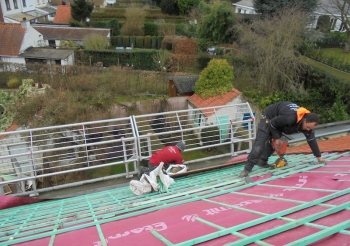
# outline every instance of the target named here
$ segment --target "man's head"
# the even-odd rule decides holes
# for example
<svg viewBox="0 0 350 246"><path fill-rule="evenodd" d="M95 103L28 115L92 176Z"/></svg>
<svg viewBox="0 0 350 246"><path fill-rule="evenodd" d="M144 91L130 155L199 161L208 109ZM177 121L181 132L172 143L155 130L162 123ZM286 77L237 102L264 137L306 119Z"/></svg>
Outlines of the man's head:
<svg viewBox="0 0 350 246"><path fill-rule="evenodd" d="M302 130L306 130L309 131L314 129L319 122L319 118L317 114L313 113L309 113L304 115L302 123Z"/></svg>
<svg viewBox="0 0 350 246"><path fill-rule="evenodd" d="M182 153L185 149L186 148L185 143L184 141L181 141L177 143L176 146Z"/></svg>

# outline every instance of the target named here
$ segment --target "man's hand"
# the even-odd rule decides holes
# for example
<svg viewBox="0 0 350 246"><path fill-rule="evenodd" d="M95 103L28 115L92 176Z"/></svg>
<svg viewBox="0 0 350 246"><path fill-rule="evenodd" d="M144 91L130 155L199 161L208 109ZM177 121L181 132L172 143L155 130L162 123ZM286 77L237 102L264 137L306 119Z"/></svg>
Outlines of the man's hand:
<svg viewBox="0 0 350 246"><path fill-rule="evenodd" d="M326 161L321 157L317 157L318 163L324 163Z"/></svg>
<svg viewBox="0 0 350 246"><path fill-rule="evenodd" d="M282 144L280 139L273 139L275 146L275 151L278 152L281 147Z"/></svg>

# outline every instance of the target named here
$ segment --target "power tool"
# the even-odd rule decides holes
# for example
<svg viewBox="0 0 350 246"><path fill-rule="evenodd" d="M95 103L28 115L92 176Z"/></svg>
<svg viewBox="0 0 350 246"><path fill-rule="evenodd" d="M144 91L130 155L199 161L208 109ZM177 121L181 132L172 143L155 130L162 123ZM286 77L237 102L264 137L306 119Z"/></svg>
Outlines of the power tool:
<svg viewBox="0 0 350 246"><path fill-rule="evenodd" d="M280 141L280 146L277 146L275 142L275 139L272 139L272 145L276 152L279 157L280 158L277 158L272 166L274 168L280 168L285 166L288 164L286 159L284 157L285 154L288 146L288 142L287 139L283 138L281 138Z"/></svg>

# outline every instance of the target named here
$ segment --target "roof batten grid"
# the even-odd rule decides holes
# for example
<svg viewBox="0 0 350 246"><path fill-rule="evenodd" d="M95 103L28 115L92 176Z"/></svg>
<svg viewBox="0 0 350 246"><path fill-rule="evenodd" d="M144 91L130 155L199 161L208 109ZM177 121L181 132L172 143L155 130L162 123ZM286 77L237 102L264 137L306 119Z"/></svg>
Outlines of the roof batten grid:
<svg viewBox="0 0 350 246"><path fill-rule="evenodd" d="M206 221L198 217L197 216L196 220L213 227L218 229L220 230L227 229L225 228L215 224L208 221ZM248 236L242 233L238 232L232 232L231 234L241 238L245 238L244 239L249 237L251 236ZM268 246L272 246L272 245L262 241L258 240L256 240L255 243L259 245Z"/></svg>
<svg viewBox="0 0 350 246"><path fill-rule="evenodd" d="M218 184L211 180L209 187L206 188L211 192L200 197L198 194L205 191L204 189L196 193L189 194L182 197L187 199L181 200L180 196L177 201L172 204L166 204L158 205L156 201L152 203L134 207L135 203L149 200L150 197L157 198L177 194L183 194L181 187L183 183L190 181L194 188L202 187L203 182L202 175L194 176L188 179L184 178L179 178L171 189L171 193L163 194L152 193L148 195L140 197L130 196L129 187L112 191L108 191L108 195L113 194L114 198L110 201L105 192L82 197L78 197L61 200L60 203L66 213L62 212L62 219L58 221L63 221L68 219L67 215L72 216L72 210L77 216L77 221L67 221L67 223L63 223L64 227L71 226L71 228L60 228L60 230L46 233L47 236L57 235L66 232L73 231L80 228L85 228L91 226L96 226L96 223L91 222L91 214L82 211L86 206L85 198L91 200L96 217L101 219L100 224L102 224L127 218L170 207L217 196L241 189L251 187L257 184L262 184L269 180L264 180L258 182L237 187L235 185L241 184L242 179L236 180L232 180L233 175L237 175L231 170L239 170L235 167L231 168L224 168L215 172L215 176L219 177L222 182L230 178L231 182L225 182ZM5 210L6 214L10 216L15 210L18 215L29 210L34 211L28 208L37 208L41 210L46 207L50 210L50 214L58 214L51 204L57 203L57 201L48 202L35 204L24 206L20 209L11 209ZM277 176L273 176L271 180L295 173L311 170L323 165L314 165L310 166L308 162L294 167L290 166L291 170L287 174L281 170L275 170L275 174L281 174ZM294 161L298 159L305 161L305 155L300 155L290 159ZM43 223L41 222L40 228L32 231L38 232L43 227L54 223ZM120 204L115 204L115 196L123 205L121 210ZM337 154L329 157L328 159L337 158L342 155ZM56 226L58 217L52 216ZM36 236L35 239L44 238L43 234ZM8 242L15 243L20 239L15 239ZM173 198L163 200L166 202L172 201ZM45 221L46 217L42 215L40 219ZM24 238L22 242L30 240L29 238ZM254 173L268 173L258 171ZM28 227L23 228L28 232ZM224 190L230 185L230 189ZM21 237L25 235L24 234L17 235ZM83 215L86 218L82 219ZM87 224L80 224L87 222Z"/></svg>
<svg viewBox="0 0 350 246"><path fill-rule="evenodd" d="M135 204L138 205L128 211L137 211L126 214L125 215L122 211L122 215L117 216L115 212L111 214L114 216L107 219L100 220L100 224L101 224L121 219L123 219L142 214L158 210L163 208L170 207L169 205L162 205L155 207L151 204L147 205L139 205ZM51 236L53 232L48 232L49 228L45 228L41 229L33 230L24 234L21 234L22 238L9 240L14 243L18 243L36 239ZM55 234L59 234L72 231L79 229L85 228L96 225L96 222L91 222L91 218L85 218L87 219L82 219L78 221L78 220L68 224L69 228L61 228L53 233ZM201 200L201 199L215 196L225 194L231 191L249 187L256 184L245 184L247 185L240 186L233 189L226 190L222 190L218 192L203 196L204 197L193 197L185 201L178 201L172 204L171 206L179 205L194 201ZM314 168L316 168L313 166L309 167L303 169L308 170ZM10 238L5 236L5 242ZM0 242L4 240L3 238L0 238ZM272 179L279 177L278 175ZM146 201L150 198L145 198ZM36 236L29 236L33 234ZM84 222L86 224L80 224ZM79 225L73 225L77 223ZM24 238L25 235L28 238Z"/></svg>
<svg viewBox="0 0 350 246"><path fill-rule="evenodd" d="M251 243L261 239L269 237L294 228L310 222L340 211L346 209L350 204L350 202L337 206L333 207L319 213L311 215L299 220L293 220L293 222L278 227L261 233L256 234L252 236L226 245L239 245ZM342 223L342 226L329 227L324 230L329 230L330 228L334 228L338 227L338 230L333 230L333 234L340 231L345 229L350 226L350 221L346 221L346 223ZM313 235L308 237L308 243L312 243L332 234L328 234L326 235L322 233L322 234L315 238ZM301 245L294 242L288 245ZM306 238L300 240L300 242L305 242ZM310 241L312 237L316 241ZM283 219L281 217L275 219ZM344 225L348 225L345 227L344 229ZM269 216L268 214L265 216Z"/></svg>
<svg viewBox="0 0 350 246"><path fill-rule="evenodd" d="M57 231L57 230L61 225L61 223L59 223L60 217L61 219L62 211L62 206L60 206L59 213L58 212L56 223L53 229L53 232ZM53 234L50 238L50 245L53 245L55 240L56 234Z"/></svg>
<svg viewBox="0 0 350 246"><path fill-rule="evenodd" d="M282 217L276 218L277 219L293 223L292 227L297 227L302 224L313 227L321 229L329 229L330 227L314 224L309 222L320 218L328 216L329 214L338 212L347 208L350 204L349 202L339 206L332 206L328 209L319 213L306 217L300 220ZM250 243L254 242L260 244L259 240L281 232L282 232L281 228L277 228L279 229L274 229L266 231L262 233L257 234L253 236L253 239L243 234L239 234L233 233L235 235L243 238L244 239L233 243L242 244ZM269 216L269 214L241 207L209 200L206 201L214 203L236 209L252 213L263 216ZM196 220L207 224L218 229L227 229L219 226L197 217ZM343 230L341 231L336 231L345 234L350 235L350 232ZM286 225L285 231L291 229L291 224ZM273 233L274 230L279 230L275 233ZM301 201L296 201L302 203ZM227 244L230 245L232 244Z"/></svg>
<svg viewBox="0 0 350 246"><path fill-rule="evenodd" d="M234 226L230 228L227 228L223 230L200 237L193 239L177 244L178 245L191 245L204 242L210 240L226 235L230 234L234 232L248 228L280 217L308 208L333 199L350 193L350 187L349 189L343 190L309 202L305 202L305 203L273 214L248 222ZM338 207L340 207L339 211L345 209L350 204L346 203L346 206L337 206L332 210L337 210ZM242 245L242 242L235 242L229 245ZM271 234L268 236L272 236ZM293 227L289 228L290 229Z"/></svg>
<svg viewBox="0 0 350 246"><path fill-rule="evenodd" d="M95 211L92 205L90 200L88 199L86 199L86 203L87 202L89 206L90 212L94 220L95 223L96 221L96 225L95 226L98 232L98 234L99 238L102 243L103 246L106 246L107 244L106 240L100 225L99 222L98 218L95 214Z"/></svg>
<svg viewBox="0 0 350 246"><path fill-rule="evenodd" d="M305 238L303 238L292 243L286 244L289 245L300 245L304 243L307 244L319 241L322 238L324 238L334 234L340 231L340 230L344 230L350 227L350 220L349 220L341 223L336 226L330 227L319 232L311 235Z"/></svg>

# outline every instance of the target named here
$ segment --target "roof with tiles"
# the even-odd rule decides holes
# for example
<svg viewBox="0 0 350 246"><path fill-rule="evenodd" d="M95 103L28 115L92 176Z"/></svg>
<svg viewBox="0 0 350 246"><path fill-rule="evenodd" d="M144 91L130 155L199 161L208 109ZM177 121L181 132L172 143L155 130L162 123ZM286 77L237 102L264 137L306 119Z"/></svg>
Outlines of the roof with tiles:
<svg viewBox="0 0 350 246"><path fill-rule="evenodd" d="M98 28L91 28L69 27L63 27L41 26L33 26L34 30L35 29L43 35L44 39L48 40L49 39L53 39L74 40L82 40L85 36L93 33L94 34L99 34L106 37L110 34L110 29Z"/></svg>
<svg viewBox="0 0 350 246"><path fill-rule="evenodd" d="M350 139L350 135L348 136L343 136L335 138L330 138L332 139L318 141L318 144L320 149L322 153L329 152L338 152L349 151L350 149L350 144L349 146ZM312 153L312 152L308 144L298 145L300 146L289 147L287 150L286 154L307 154Z"/></svg>
<svg viewBox="0 0 350 246"><path fill-rule="evenodd" d="M194 106L197 108L202 108L209 107L226 105L227 104L240 95L241 95L241 92L234 88L229 92L224 94L211 97L205 99L199 95L195 94L188 98L189 102ZM203 112L207 117L211 115L213 112L212 110L209 112Z"/></svg>
<svg viewBox="0 0 350 246"><path fill-rule="evenodd" d="M69 24L69 22L73 20L73 19L71 15L71 7L66 5L59 5L57 8L56 15L53 22L55 24Z"/></svg>
<svg viewBox="0 0 350 246"><path fill-rule="evenodd" d="M7 128L5 132L15 131L19 126L15 124L11 125L8 129ZM0 138L0 140L6 137L6 135L1 135Z"/></svg>
<svg viewBox="0 0 350 246"><path fill-rule="evenodd" d="M22 24L8 23L0 23L0 35L1 39L0 46L0 56L18 56L20 52L20 50L24 37L26 30L20 25Z"/></svg>
<svg viewBox="0 0 350 246"><path fill-rule="evenodd" d="M199 77L199 75L182 75L178 76L173 76L169 77L169 80L173 80L174 83L179 93L189 93L187 92L193 93L193 88L195 84Z"/></svg>

